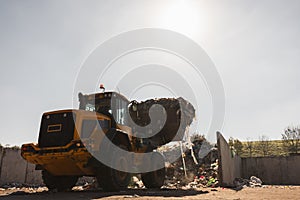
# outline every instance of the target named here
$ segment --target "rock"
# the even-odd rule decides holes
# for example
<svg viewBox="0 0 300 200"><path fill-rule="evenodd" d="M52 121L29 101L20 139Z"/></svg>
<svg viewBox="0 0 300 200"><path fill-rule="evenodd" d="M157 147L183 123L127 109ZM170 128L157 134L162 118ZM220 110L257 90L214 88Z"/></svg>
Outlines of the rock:
<svg viewBox="0 0 300 200"><path fill-rule="evenodd" d="M254 176L251 176L250 178L250 182L254 184L260 184L261 186L262 182L259 178L258 178Z"/></svg>
<svg viewBox="0 0 300 200"><path fill-rule="evenodd" d="M45 187L38 187L37 190L37 192L42 192L48 189Z"/></svg>
<svg viewBox="0 0 300 200"><path fill-rule="evenodd" d="M244 185L245 186L248 186L249 184L249 180L240 178L235 178L233 182L234 183L234 187L239 190L240 189L242 189Z"/></svg>
<svg viewBox="0 0 300 200"><path fill-rule="evenodd" d="M139 181L139 179L135 176L133 176L132 179L133 182L135 183Z"/></svg>
<svg viewBox="0 0 300 200"><path fill-rule="evenodd" d="M138 177L134 176L132 178L132 183L134 188L144 188L144 185L142 181L141 180L140 181Z"/></svg>

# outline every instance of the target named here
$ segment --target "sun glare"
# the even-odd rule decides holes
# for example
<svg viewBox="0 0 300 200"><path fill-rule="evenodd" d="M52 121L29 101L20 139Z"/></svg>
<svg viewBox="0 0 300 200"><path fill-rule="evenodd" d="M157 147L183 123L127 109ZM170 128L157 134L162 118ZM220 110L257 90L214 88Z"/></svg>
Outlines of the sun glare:
<svg viewBox="0 0 300 200"><path fill-rule="evenodd" d="M174 1L170 6L170 4L165 8L161 14L161 18L160 19L163 27L169 28L169 29L183 33L192 36L201 34L206 31L205 14L200 7L196 7L191 4L192 2L181 0L177 0L179 1Z"/></svg>

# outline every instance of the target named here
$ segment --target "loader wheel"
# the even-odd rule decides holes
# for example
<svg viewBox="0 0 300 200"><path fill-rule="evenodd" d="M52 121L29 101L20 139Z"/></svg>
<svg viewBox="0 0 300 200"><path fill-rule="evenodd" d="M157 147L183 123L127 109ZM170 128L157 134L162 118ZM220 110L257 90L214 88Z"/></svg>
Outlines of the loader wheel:
<svg viewBox="0 0 300 200"><path fill-rule="evenodd" d="M157 152L152 152L154 153L152 159L153 163L152 161L153 167L157 166L158 167L164 166L162 168L158 169L155 171L149 172L142 174L141 173L141 177L142 181L146 188L151 189L158 189L162 187L164 183L165 177L165 176L164 157L159 153Z"/></svg>
<svg viewBox="0 0 300 200"><path fill-rule="evenodd" d="M103 166L103 167L98 169L96 177L98 182L100 186L105 191L116 191L125 190L128 186L131 179L131 174L127 172L119 171L115 169L111 168L107 166ZM113 152L111 156L113 162L117 163L118 166L121 166L126 168L130 167L130 164L129 159L122 155L116 155L115 156ZM128 147L122 144L117 145L123 149L127 151L128 151Z"/></svg>
<svg viewBox="0 0 300 200"><path fill-rule="evenodd" d="M47 171L45 170L42 171L42 176L44 183L48 188L50 190L58 189L56 190L60 192L63 191L71 190L74 185L75 187L76 181L77 183L78 177L76 176L54 176Z"/></svg>

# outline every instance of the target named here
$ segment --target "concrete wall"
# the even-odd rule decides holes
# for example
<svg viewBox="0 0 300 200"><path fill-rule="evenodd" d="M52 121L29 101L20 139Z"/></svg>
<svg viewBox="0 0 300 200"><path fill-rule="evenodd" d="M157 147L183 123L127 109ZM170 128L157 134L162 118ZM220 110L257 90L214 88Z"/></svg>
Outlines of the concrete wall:
<svg viewBox="0 0 300 200"><path fill-rule="evenodd" d="M20 150L16 149L6 148L2 148L1 152L0 153L0 185L8 184L13 183L36 185L42 184L41 172L35 170L35 165L32 164L27 162L22 158L20 154Z"/></svg>
<svg viewBox="0 0 300 200"><path fill-rule="evenodd" d="M300 155L296 155L284 157L267 157L245 158L241 159L238 155L233 155L228 144L224 138L221 133L217 133L217 138L219 154L219 174L220 184L225 187L230 187L234 186L233 182L235 178L243 178L248 179L252 176L256 176L262 180L264 184L300 185Z"/></svg>
<svg viewBox="0 0 300 200"><path fill-rule="evenodd" d="M246 158L242 158L242 177L248 179L253 175L258 177L262 180L264 184L281 184L286 185L290 184L295 185L300 185L300 155L292 155L294 156L282 157L268 157Z"/></svg>
<svg viewBox="0 0 300 200"><path fill-rule="evenodd" d="M232 154L228 144L221 133L217 133L217 138L219 154L219 176L220 184L225 187L232 187L234 179L240 177L248 179L253 175L258 177L262 180L264 184L287 184L300 185L300 175L299 171L300 167L300 155L296 155L287 157L269 157L247 158L241 158L238 156ZM20 150L7 148L0 148L0 185L14 183L34 185L38 185L42 184L41 171L36 171L34 165L25 161L20 154Z"/></svg>
<svg viewBox="0 0 300 200"><path fill-rule="evenodd" d="M241 176L241 159L238 155L233 155L231 150L228 144L224 138L221 133L217 132L217 141L219 153L219 168L218 170L219 178L221 186L226 187L232 187L234 186L233 182L235 178L240 178Z"/></svg>
<svg viewBox="0 0 300 200"><path fill-rule="evenodd" d="M2 166L1 168L3 159L4 148L1 146L0 149L0 182L1 180L1 170Z"/></svg>

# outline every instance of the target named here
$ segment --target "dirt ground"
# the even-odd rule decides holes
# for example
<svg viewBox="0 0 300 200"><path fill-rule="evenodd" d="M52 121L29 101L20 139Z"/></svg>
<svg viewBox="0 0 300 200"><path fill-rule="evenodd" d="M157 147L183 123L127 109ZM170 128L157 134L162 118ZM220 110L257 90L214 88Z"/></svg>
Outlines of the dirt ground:
<svg viewBox="0 0 300 200"><path fill-rule="evenodd" d="M30 188L11 188L0 191L0 199L6 199L10 200L19 199L37 200L41 199L46 200L56 199L71 200L98 199L135 199L139 200L156 199L160 200L169 199L232 199L236 200L241 199L273 199L271 200L280 199L291 199L295 200L300 198L300 186L265 186L260 188L250 188L248 187L238 191L226 188L203 188L191 190L175 189L152 190L140 189L128 189L130 190L114 193L110 192L110 193L99 190L79 190L73 189L73 191L60 193L54 192L48 192L46 188L40 188L36 189Z"/></svg>

